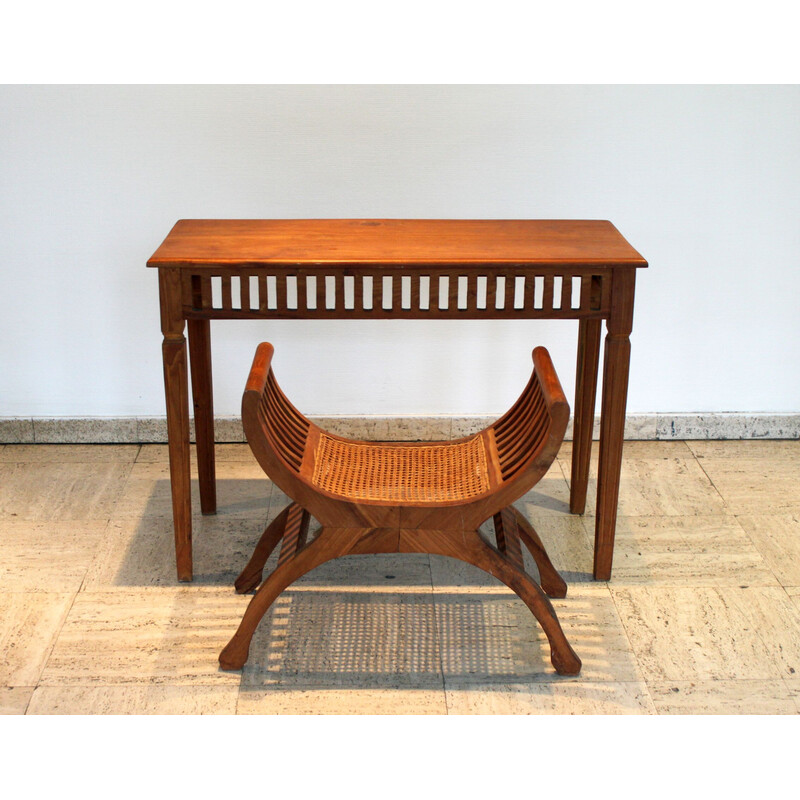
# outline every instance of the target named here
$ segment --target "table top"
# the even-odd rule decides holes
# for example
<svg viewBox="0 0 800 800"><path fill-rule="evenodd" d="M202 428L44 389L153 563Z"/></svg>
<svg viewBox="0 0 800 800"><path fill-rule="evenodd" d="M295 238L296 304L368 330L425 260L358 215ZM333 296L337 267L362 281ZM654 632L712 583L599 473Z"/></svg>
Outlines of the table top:
<svg viewBox="0 0 800 800"><path fill-rule="evenodd" d="M599 220L405 220L398 219L236 220L213 219L209 220L179 220L148 262L148 267L259 266L319 265L482 266L497 264L611 267L615 266L646 267L648 263L624 238L611 222Z"/></svg>

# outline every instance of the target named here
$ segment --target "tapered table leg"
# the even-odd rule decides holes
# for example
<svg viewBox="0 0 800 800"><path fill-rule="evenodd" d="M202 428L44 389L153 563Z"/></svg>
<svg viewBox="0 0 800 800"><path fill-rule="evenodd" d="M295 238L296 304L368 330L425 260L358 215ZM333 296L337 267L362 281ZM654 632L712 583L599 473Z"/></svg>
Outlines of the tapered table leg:
<svg viewBox="0 0 800 800"><path fill-rule="evenodd" d="M210 321L203 319L190 319L188 325L190 366L194 412L196 449L197 454L201 512L205 514L214 514L216 510L216 496L212 369L210 342Z"/></svg>
<svg viewBox="0 0 800 800"><path fill-rule="evenodd" d="M159 279L163 341L162 349L166 403L168 444L176 553L177 576L180 581L192 581L192 546L188 384L186 342L183 332L185 323L182 317L180 272L176 269L159 269Z"/></svg>
<svg viewBox="0 0 800 800"><path fill-rule="evenodd" d="M585 510L593 431L601 330L601 319L582 319L579 323L576 381L575 406L573 417L573 431L571 477L570 508L571 513L583 514Z"/></svg>
<svg viewBox="0 0 800 800"><path fill-rule="evenodd" d="M630 333L632 326L635 269L614 269L611 313L607 325L608 330L605 341L597 497L594 563L594 577L599 580L608 580L611 576L613 552L623 446L630 357Z"/></svg>

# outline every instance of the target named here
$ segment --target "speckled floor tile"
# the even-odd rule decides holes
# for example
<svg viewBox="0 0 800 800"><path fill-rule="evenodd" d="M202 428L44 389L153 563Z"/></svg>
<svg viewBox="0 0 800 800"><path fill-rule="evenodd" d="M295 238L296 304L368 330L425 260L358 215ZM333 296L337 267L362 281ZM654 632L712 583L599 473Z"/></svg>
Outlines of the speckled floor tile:
<svg viewBox="0 0 800 800"><path fill-rule="evenodd" d="M790 688L781 680L700 680L694 681L648 682L648 689L658 714L690 714L755 715L797 714L798 710Z"/></svg>
<svg viewBox="0 0 800 800"><path fill-rule="evenodd" d="M18 593L0 593L0 685L13 686L35 686L38 681L75 596L71 593Z"/></svg>
<svg viewBox="0 0 800 800"><path fill-rule="evenodd" d="M578 678L558 676L551 665L549 644L536 619L520 599L510 592L478 594L474 593L434 594L443 668L448 687L463 683L498 684L523 682L596 681L624 682L641 681L642 676L611 597L605 585L570 585L567 598L551 600L568 641L582 661L582 669Z"/></svg>
<svg viewBox="0 0 800 800"><path fill-rule="evenodd" d="M67 463L72 462L94 464L106 462L119 462L126 463L135 461L140 449L139 444L127 445L103 444L39 444L35 445L7 445L0 453L0 462L18 462L22 463L39 462Z"/></svg>
<svg viewBox="0 0 800 800"><path fill-rule="evenodd" d="M781 587L721 588L673 587L616 587L612 584L611 591L637 659L647 680L654 682L718 679L777 679L790 674L800 661L800 612Z"/></svg>
<svg viewBox="0 0 800 800"><path fill-rule="evenodd" d="M11 519L0 522L0 585L3 592L78 592L88 568L105 537L108 523L104 521L60 521L36 522Z"/></svg>
<svg viewBox="0 0 800 800"><path fill-rule="evenodd" d="M760 457L720 458L705 457L697 460L732 512L738 515L776 514L783 513L800 514L800 461L794 458L773 459Z"/></svg>
<svg viewBox="0 0 800 800"><path fill-rule="evenodd" d="M0 462L0 518L16 518L26 520L92 520L109 518L124 490L126 481L133 467L131 463L108 462L92 463L44 462L34 463Z"/></svg>
<svg viewBox="0 0 800 800"><path fill-rule="evenodd" d="M616 587L628 583L677 586L776 585L778 581L759 551L734 516L719 516L617 517L612 585Z"/></svg>
<svg viewBox="0 0 800 800"><path fill-rule="evenodd" d="M655 709L643 682L580 682L532 684L527 683L479 684L455 688L446 686L448 714L508 714L521 715L546 714L569 715L599 714L604 715L653 714Z"/></svg>
<svg viewBox="0 0 800 800"><path fill-rule="evenodd" d="M0 715L19 715L24 714L27 708L34 689L33 685L27 687L0 687Z"/></svg>
<svg viewBox="0 0 800 800"><path fill-rule="evenodd" d="M737 595L742 615L746 617L748 626L756 630L764 642L781 675L786 681L800 682L800 611L783 588L773 587L749 587Z"/></svg>
<svg viewBox="0 0 800 800"><path fill-rule="evenodd" d="M173 526L172 520L155 517L144 517L139 519L112 520L86 572L84 590L94 592L152 586L180 586L176 575ZM263 520L245 518L241 519L215 516L194 517L192 534L193 550L193 585L209 585L229 588L248 561L264 527Z"/></svg>
<svg viewBox="0 0 800 800"><path fill-rule="evenodd" d="M272 485L256 463L238 462L217 463L217 517L255 518L266 519ZM134 464L119 500L113 510L113 519L136 519L158 517L172 520L171 486L168 465L164 463L142 461ZM200 516L199 486L197 480L193 477L191 485L193 515Z"/></svg>
<svg viewBox="0 0 800 800"><path fill-rule="evenodd" d="M193 586L185 588L151 588L125 592L82 592L78 594L60 633L40 680L40 685L52 686L145 683L176 685L226 685L239 683L240 673L220 671L217 656L237 628L249 598L237 595L232 590Z"/></svg>
<svg viewBox="0 0 800 800"><path fill-rule="evenodd" d="M271 690L252 690L244 687L240 693L237 710L237 714L356 715L431 715L447 713L444 690L440 688L418 688L411 690L402 687L402 677L397 688L363 689L354 686L343 689L302 689L282 688Z"/></svg>
<svg viewBox="0 0 800 800"><path fill-rule="evenodd" d="M535 507L537 515L550 514L569 514L569 486L558 464L554 463L544 477L536 485L533 490L527 493L515 503L520 507Z"/></svg>
<svg viewBox="0 0 800 800"><path fill-rule="evenodd" d="M28 715L174 715L178 714L195 715L216 714L231 715L235 713L238 694L238 685L233 684L228 686L177 685L45 686L36 687L27 709Z"/></svg>
<svg viewBox="0 0 800 800"><path fill-rule="evenodd" d="M432 596L431 592L345 592L321 590L305 591L290 589L280 596L263 619L253 639L249 658L242 675L242 692L280 687L291 689L326 689L346 687L365 689L442 689L441 664Z"/></svg>
<svg viewBox="0 0 800 800"><path fill-rule="evenodd" d="M623 458L621 470L618 514L622 516L668 516L715 515L731 513L722 497L694 457L686 458L677 457L663 458ZM587 492L586 514L592 514L596 506L597 468L596 462L591 469ZM569 464L558 461L568 482L571 477Z"/></svg>
<svg viewBox="0 0 800 800"><path fill-rule="evenodd" d="M386 592L403 592L407 590L426 593L431 593L431 572L429 558L426 554L371 554L345 556L321 565L298 580L292 586L299 589L336 589L344 591L353 588L363 591ZM275 552L268 563L269 566L277 561L278 553Z"/></svg>
<svg viewBox="0 0 800 800"><path fill-rule="evenodd" d="M765 561L783 585L800 586L800 513L777 515L743 515L736 518L763 557Z"/></svg>

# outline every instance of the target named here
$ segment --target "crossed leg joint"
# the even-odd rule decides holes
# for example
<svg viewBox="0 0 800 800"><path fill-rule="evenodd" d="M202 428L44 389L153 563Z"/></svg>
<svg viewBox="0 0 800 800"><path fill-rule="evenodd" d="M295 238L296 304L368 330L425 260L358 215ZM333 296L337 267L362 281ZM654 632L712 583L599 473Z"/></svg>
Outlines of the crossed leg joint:
<svg viewBox="0 0 800 800"><path fill-rule="evenodd" d="M398 547L404 552L422 552L453 557L471 564L495 576L515 592L529 608L547 636L551 649L551 662L559 674L574 675L580 671L581 662L568 643L548 597L565 597L566 585L550 561L538 535L519 511L509 506L494 517L498 547L492 546L479 531L463 531L455 540L451 531L409 531L398 538ZM323 528L311 543L306 543L309 520L308 511L293 502L266 528L248 564L235 582L237 592L244 593L259 585L267 559L280 541L281 549L277 567L261 585L252 599L236 633L218 657L223 670L240 670L247 660L251 639L261 619L281 592L316 566L351 552L368 553L371 549L364 543L370 540L383 543L372 552L385 552L385 537L376 537L374 529ZM531 553L539 569L541 586L523 569L520 539Z"/></svg>

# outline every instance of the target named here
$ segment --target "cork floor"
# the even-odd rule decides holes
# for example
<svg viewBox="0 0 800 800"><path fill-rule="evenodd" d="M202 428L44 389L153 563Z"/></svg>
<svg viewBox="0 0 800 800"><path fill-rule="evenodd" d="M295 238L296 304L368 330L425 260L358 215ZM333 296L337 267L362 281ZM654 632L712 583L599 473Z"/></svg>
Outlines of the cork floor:
<svg viewBox="0 0 800 800"><path fill-rule="evenodd" d="M258 627L247 666L240 674L219 671L216 657L236 628L249 598L235 594L232 585L268 519L275 517L287 499L264 477L244 444L217 446L219 514L194 518L195 581L182 585L175 580L166 446L0 445L0 711L9 714L255 714L303 713L442 714L793 714L800 712L800 441L676 441L625 443L613 579L608 584L591 580L593 517L568 514L570 444L566 443L546 478L517 505L535 525L569 585L568 597L553 602L567 636L584 663L576 679L554 674L544 636L522 602L496 580L460 562L432 556L351 556L318 568L282 595Z"/></svg>

